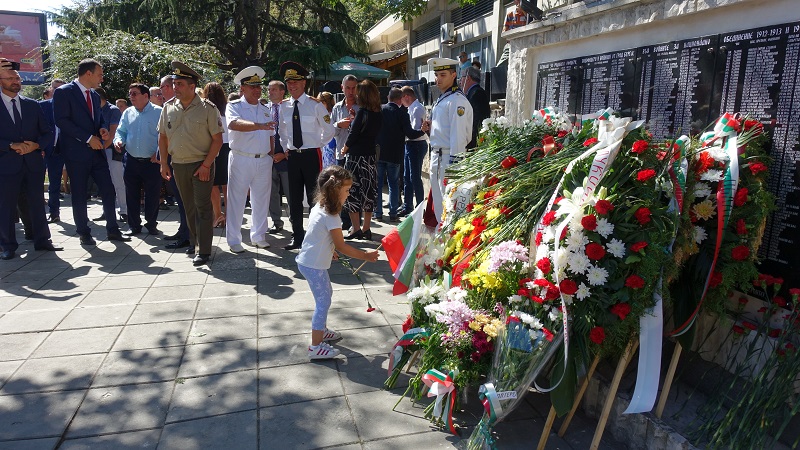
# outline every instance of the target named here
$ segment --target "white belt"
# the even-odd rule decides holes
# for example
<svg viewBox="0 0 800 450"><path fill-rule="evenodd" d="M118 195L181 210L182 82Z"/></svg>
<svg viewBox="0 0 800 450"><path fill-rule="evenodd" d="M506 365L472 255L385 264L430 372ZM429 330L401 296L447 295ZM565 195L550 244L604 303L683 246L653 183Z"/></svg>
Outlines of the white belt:
<svg viewBox="0 0 800 450"><path fill-rule="evenodd" d="M231 152L237 155L254 158L258 159L259 158L265 158L267 157L271 155L268 153L257 154L249 153L233 149L231 149Z"/></svg>

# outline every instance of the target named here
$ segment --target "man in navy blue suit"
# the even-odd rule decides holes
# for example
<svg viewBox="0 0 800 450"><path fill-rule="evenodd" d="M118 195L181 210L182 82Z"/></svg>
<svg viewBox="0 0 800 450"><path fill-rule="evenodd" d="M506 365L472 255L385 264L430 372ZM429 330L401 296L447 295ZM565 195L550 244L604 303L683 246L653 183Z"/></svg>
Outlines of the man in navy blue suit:
<svg viewBox="0 0 800 450"><path fill-rule="evenodd" d="M103 79L102 65L94 59L85 59L80 62L78 68L78 78L56 89L53 96L53 105L56 124L60 130L60 147L70 179L72 196L72 208L75 223L82 245L95 245L88 223L87 202L88 180L91 175L99 189L106 221L107 240L129 242L130 238L122 235L116 219L115 203L116 197L107 161L103 150L111 144L111 138L101 112L99 95L91 89L101 86Z"/></svg>
<svg viewBox="0 0 800 450"><path fill-rule="evenodd" d="M55 251L62 249L53 246L44 211L44 198L42 190L45 170L42 149L52 144L53 134L37 101L18 95L21 89L21 79L16 69L17 65L5 59L0 59L0 94L3 106L0 110L0 245L2 249L0 259L7 260L14 258L18 245L15 234L15 223L14 216L21 191L25 193L28 204L35 249Z"/></svg>
<svg viewBox="0 0 800 450"><path fill-rule="evenodd" d="M59 131L55 124L52 98L54 90L67 83L60 79L54 79L51 83L49 88L45 92L45 99L39 102L48 123L51 129L54 133L54 144L44 149L45 159L49 182L47 206L48 205L49 213L48 222L55 223L60 221L60 194L62 175L64 164L64 160L59 149Z"/></svg>

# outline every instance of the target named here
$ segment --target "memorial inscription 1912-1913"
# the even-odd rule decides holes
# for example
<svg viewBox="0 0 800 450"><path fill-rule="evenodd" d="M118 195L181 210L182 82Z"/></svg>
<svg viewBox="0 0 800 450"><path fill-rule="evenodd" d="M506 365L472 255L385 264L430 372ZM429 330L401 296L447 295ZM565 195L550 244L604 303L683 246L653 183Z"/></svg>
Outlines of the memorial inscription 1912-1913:
<svg viewBox="0 0 800 450"><path fill-rule="evenodd" d="M740 112L761 121L771 138L770 155L773 159L768 189L776 196L776 212L769 217L759 253L762 271L789 279L800 266L800 252L795 250L800 242L800 72L797 65L800 54L800 22L797 22L677 41L540 64L538 69L536 107L554 106L579 118L610 106L622 115L645 120L655 138L666 138L705 131L722 112Z"/></svg>

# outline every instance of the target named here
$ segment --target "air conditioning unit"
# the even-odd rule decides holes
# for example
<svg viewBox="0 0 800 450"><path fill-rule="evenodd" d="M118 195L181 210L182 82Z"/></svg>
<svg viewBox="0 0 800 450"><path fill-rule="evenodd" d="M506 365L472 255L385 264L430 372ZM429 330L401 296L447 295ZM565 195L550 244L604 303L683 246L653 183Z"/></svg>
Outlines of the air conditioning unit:
<svg viewBox="0 0 800 450"><path fill-rule="evenodd" d="M455 44L457 40L457 36L454 25L453 23L446 23L441 26L441 31L440 36L442 44Z"/></svg>

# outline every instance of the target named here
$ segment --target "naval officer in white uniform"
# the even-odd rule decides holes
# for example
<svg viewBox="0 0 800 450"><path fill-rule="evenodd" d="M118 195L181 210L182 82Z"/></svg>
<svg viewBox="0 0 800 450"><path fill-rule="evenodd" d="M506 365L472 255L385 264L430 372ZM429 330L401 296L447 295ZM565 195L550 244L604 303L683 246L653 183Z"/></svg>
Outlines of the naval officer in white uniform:
<svg viewBox="0 0 800 450"><path fill-rule="evenodd" d="M273 115L269 107L260 103L265 72L261 67L251 66L239 71L234 80L241 88L243 95L240 99L228 103L226 110L226 121L228 126L230 151L229 155L226 227L226 239L231 251L235 253L243 252L241 232L242 222L247 196L249 189L252 212L250 234L251 244L260 248L267 248L271 245L265 240L268 227L268 212L272 185L271 178L273 161L272 154L274 131Z"/></svg>
<svg viewBox="0 0 800 450"><path fill-rule="evenodd" d="M443 200L445 171L449 165L461 159L472 136L472 120L473 113L471 105L457 84L458 79L457 74L459 62L449 58L432 58L427 61L435 72L435 83L442 93L432 107L431 122L423 124L423 131L429 131L431 152L430 179L434 210L437 221L441 222L443 211Z"/></svg>

